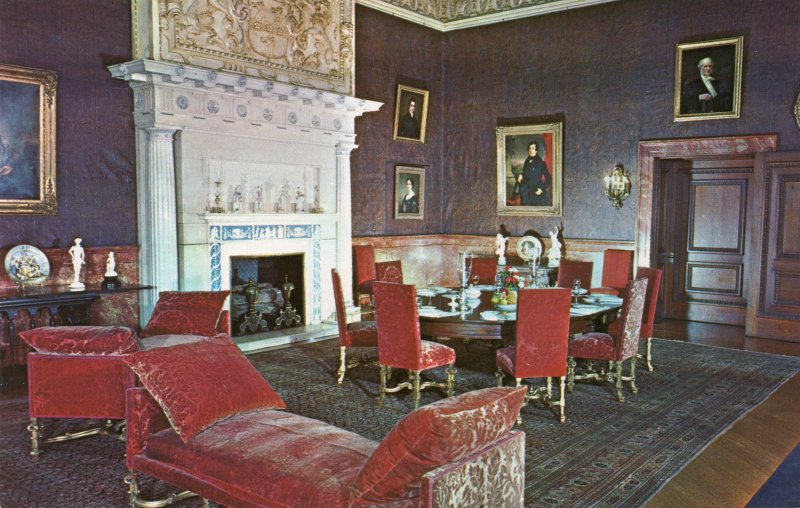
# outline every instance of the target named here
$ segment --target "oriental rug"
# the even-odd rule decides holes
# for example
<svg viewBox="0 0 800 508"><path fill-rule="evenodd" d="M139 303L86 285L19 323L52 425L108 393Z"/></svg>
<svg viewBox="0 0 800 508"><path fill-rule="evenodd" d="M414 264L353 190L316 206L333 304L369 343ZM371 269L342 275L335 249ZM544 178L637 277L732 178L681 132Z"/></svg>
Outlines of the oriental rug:
<svg viewBox="0 0 800 508"><path fill-rule="evenodd" d="M611 385L579 384L567 399L567 422L561 425L551 413L533 402L522 410L522 428L526 433L526 506L641 506L708 444L800 370L800 358L745 352L664 340L654 340L654 372L638 369L639 395L626 394L627 402L619 403ZM49 445L36 461L28 457L26 399L0 401L0 504L3 508L28 507L121 507L127 504L122 478L125 473L123 443L105 437ZM250 360L286 401L289 411L322 420L379 441L413 406L410 393L388 394L384 408L377 408L378 372L374 365L350 369L342 387L335 384L338 361L338 341L325 341L251 355ZM457 393L495 385L493 351L485 344L453 342L458 357ZM156 496L169 491L169 486L150 480L142 486L146 494ZM85 422L46 420L45 434ZM422 405L444 396L438 390L422 391ZM189 500L179 506L201 506L198 500ZM442 380L445 374L434 372L427 377Z"/></svg>

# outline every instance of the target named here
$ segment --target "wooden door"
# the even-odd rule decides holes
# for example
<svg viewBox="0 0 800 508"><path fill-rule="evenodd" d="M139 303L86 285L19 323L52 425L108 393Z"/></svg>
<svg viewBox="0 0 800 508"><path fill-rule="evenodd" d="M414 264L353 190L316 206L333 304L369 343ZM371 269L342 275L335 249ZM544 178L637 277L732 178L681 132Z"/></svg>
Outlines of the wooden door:
<svg viewBox="0 0 800 508"><path fill-rule="evenodd" d="M737 325L744 325L746 318L749 252L746 235L752 197L753 157L745 156L670 162L662 166L662 185L660 191L660 219L663 225L660 229L659 263L664 269L663 309L667 318Z"/></svg>
<svg viewBox="0 0 800 508"><path fill-rule="evenodd" d="M750 243L755 254L753 258L753 283L751 288L746 333L750 335L800 342L800 152L758 154L756 161L756 183L754 195L754 218Z"/></svg>

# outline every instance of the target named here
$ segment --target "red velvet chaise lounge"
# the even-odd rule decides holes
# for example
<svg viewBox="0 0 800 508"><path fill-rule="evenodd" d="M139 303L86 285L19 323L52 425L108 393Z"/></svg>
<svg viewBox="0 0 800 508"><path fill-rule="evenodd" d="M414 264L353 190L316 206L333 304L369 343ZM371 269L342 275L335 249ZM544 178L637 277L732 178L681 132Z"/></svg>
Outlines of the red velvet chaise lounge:
<svg viewBox="0 0 800 508"><path fill-rule="evenodd" d="M130 473L126 478L131 506L148 505L141 497L136 476L143 473L192 492L173 495L174 500L194 494L229 507L328 507L389 506L393 507L484 506L523 507L524 469L524 432L512 430L525 394L525 388L489 388L445 399L414 411L397 424L380 443L317 420L286 412L282 400L227 337L219 336L202 342L133 353L125 359L144 386L127 389L127 427L126 460Z"/></svg>

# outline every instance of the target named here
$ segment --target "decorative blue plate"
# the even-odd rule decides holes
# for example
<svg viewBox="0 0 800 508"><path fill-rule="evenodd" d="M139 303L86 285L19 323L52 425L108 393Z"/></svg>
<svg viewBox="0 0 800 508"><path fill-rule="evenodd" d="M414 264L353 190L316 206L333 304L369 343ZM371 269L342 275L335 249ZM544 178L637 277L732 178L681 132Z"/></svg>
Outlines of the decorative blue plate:
<svg viewBox="0 0 800 508"><path fill-rule="evenodd" d="M5 270L14 283L27 285L40 284L50 275L50 265L48 259L42 251L32 245L22 244L14 247L10 249L5 258Z"/></svg>

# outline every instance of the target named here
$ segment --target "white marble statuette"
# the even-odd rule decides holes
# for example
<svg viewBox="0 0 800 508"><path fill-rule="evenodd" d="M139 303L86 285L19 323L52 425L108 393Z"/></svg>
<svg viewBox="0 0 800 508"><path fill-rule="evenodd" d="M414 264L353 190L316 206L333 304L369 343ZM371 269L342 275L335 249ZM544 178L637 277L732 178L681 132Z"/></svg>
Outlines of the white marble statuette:
<svg viewBox="0 0 800 508"><path fill-rule="evenodd" d="M85 289L85 285L80 282L80 274L82 267L85 263L85 253L83 247L81 246L82 238L75 238L74 243L67 252L70 254L74 273L73 280L69 287L70 291L80 291Z"/></svg>

